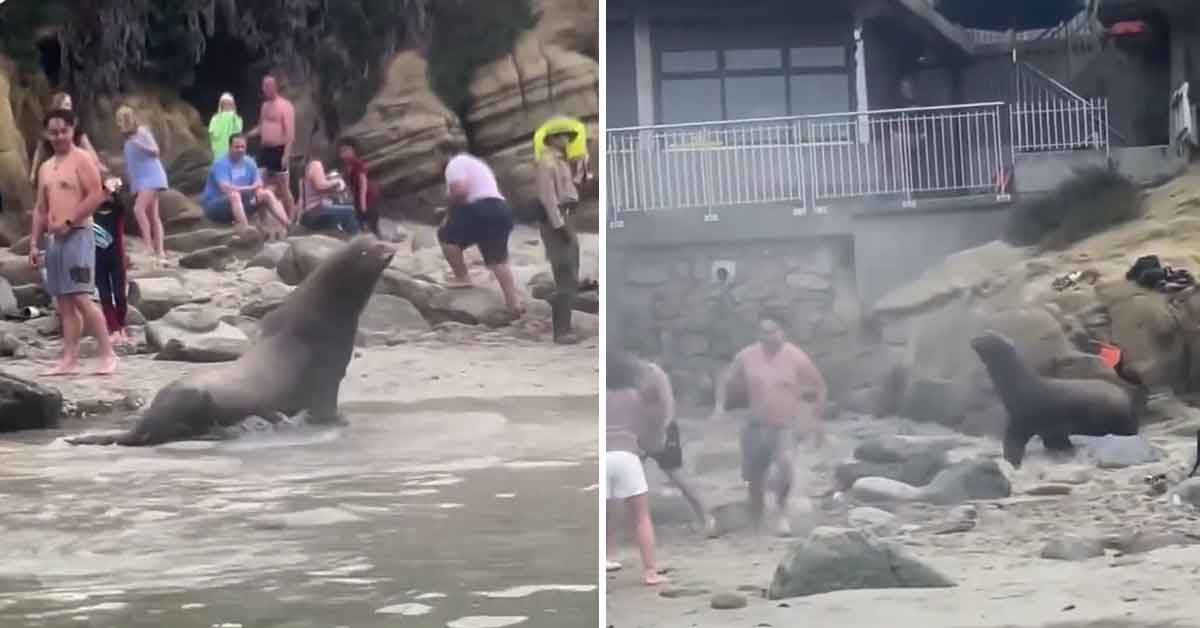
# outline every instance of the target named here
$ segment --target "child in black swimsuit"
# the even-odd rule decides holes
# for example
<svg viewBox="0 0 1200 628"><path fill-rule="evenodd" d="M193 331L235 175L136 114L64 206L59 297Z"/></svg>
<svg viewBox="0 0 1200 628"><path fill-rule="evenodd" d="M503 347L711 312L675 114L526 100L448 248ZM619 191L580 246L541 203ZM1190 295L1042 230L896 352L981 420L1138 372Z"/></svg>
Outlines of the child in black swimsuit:
<svg viewBox="0 0 1200 628"><path fill-rule="evenodd" d="M120 192L122 186L120 178L110 178L103 183L107 193L104 201L94 214L96 283L109 334L114 344L123 343L129 340L126 334L127 293L126 282L126 257L124 237L126 206Z"/></svg>

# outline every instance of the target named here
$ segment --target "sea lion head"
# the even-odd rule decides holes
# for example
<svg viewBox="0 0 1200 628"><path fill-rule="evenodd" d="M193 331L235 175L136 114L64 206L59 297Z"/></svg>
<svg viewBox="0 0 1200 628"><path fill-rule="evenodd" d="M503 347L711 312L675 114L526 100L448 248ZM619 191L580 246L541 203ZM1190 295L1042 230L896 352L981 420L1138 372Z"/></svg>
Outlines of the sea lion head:
<svg viewBox="0 0 1200 628"><path fill-rule="evenodd" d="M312 283L316 283L336 292L343 299L351 295L361 295L364 303L374 289L376 282L397 253L395 247L369 234L355 237L328 257L312 274L321 276L314 277Z"/></svg>

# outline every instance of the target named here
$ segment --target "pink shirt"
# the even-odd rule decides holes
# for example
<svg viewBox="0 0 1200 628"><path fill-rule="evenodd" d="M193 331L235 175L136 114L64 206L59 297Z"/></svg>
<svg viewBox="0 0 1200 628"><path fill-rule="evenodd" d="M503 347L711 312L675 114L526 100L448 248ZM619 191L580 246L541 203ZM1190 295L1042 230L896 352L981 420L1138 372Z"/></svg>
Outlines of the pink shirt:
<svg viewBox="0 0 1200 628"><path fill-rule="evenodd" d="M467 191L467 204L486 198L494 198L504 200L505 197L501 194L493 172L485 162L469 154L461 153L453 157L446 166L445 177L448 186L459 181L465 184Z"/></svg>
<svg viewBox="0 0 1200 628"><path fill-rule="evenodd" d="M795 420L804 421L817 418L826 396L826 385L819 371L803 351L791 343L786 343L773 355L769 355L759 342L741 350L734 360L735 375L740 376L746 387L751 413L758 420L777 425L791 425Z"/></svg>

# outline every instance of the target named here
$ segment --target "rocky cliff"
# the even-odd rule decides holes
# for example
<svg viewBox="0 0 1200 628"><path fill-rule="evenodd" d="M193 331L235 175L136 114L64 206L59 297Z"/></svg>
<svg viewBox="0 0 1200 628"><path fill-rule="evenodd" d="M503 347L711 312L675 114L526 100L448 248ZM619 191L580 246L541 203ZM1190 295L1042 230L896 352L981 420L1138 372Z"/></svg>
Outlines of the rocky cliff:
<svg viewBox="0 0 1200 628"><path fill-rule="evenodd" d="M188 14L203 21L207 14L213 25L198 30L209 39L196 45L198 61L186 72L188 83L171 81L157 64L146 61L147 72L122 79L111 93L73 93L90 137L109 166L121 171L120 144L112 114L120 103L134 106L162 145L172 186L187 195L199 193L211 157L204 128L220 91L234 91L248 127L257 119L257 80L266 70L281 74L284 91L297 105L298 151L326 157L338 135L358 138L385 199L381 209L388 216L428 219L442 202L441 163L451 152L466 149L489 160L512 203L532 202L532 133L545 118L559 113L581 117L595 130L599 117L598 0L537 0L532 3L533 27L517 34L509 52L469 69L464 102L447 103L435 87L430 66L440 52L435 46L467 48L470 42L454 42L455 25L443 25L449 35L434 42L436 7L426 2L392 2L404 10L394 15L395 27L366 25L363 38L383 29L392 34L386 45L353 47L343 28L340 41L330 35L312 45L316 52L297 46L306 63L286 63L254 52L271 24L246 28L248 10L235 0L194 4L211 13ZM65 85L64 72L43 60L41 68L17 65L0 57L0 193L5 201L0 218L0 240L14 241L29 228L25 216L33 198L26 184L29 164L53 81ZM585 190L583 228L597 229L596 189ZM61 54L79 77L80 51L97 44L91 40ZM365 79L350 86L342 65L361 67ZM370 88L361 107L343 106L369 80ZM241 74L226 65L239 59L251 61ZM353 54L370 55L378 49L387 51L378 59L354 59ZM221 26L229 16L242 20L237 28ZM54 36L66 37L77 31L65 29Z"/></svg>

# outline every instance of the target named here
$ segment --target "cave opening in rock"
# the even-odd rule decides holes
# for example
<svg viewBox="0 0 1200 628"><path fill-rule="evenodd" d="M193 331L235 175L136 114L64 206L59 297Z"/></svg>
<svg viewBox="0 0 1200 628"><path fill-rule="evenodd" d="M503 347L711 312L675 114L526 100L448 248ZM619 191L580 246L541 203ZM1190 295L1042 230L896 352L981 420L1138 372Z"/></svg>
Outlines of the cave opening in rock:
<svg viewBox="0 0 1200 628"><path fill-rule="evenodd" d="M207 41L204 56L196 67L192 85L182 90L182 97L197 109L206 123L217 110L220 94L230 92L235 98L238 112L243 118L245 130L249 130L256 124L261 100L261 77L266 71L266 65L263 58L238 39L219 31Z"/></svg>
<svg viewBox="0 0 1200 628"><path fill-rule="evenodd" d="M62 71L62 48L57 36L47 36L38 40L37 45L39 56L40 66L51 85L59 85Z"/></svg>

